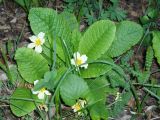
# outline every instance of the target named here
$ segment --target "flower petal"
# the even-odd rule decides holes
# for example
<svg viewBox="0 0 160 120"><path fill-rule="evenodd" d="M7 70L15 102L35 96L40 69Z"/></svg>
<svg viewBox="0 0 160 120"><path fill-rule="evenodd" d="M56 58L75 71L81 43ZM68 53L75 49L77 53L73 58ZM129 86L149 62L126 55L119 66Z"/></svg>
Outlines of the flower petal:
<svg viewBox="0 0 160 120"><path fill-rule="evenodd" d="M45 92L46 95L51 95L51 94L47 89Z"/></svg>
<svg viewBox="0 0 160 120"><path fill-rule="evenodd" d="M44 93L43 92L39 92L38 97L40 99L44 99Z"/></svg>
<svg viewBox="0 0 160 120"><path fill-rule="evenodd" d="M36 42L34 41L38 38L37 37L33 35L34 36L29 37L29 38L32 42Z"/></svg>
<svg viewBox="0 0 160 120"><path fill-rule="evenodd" d="M84 100L79 100L80 103L82 108L84 108L84 106L86 103L86 101Z"/></svg>
<svg viewBox="0 0 160 120"><path fill-rule="evenodd" d="M34 48L35 47L35 43L30 43L30 45L29 43L27 47L30 48Z"/></svg>
<svg viewBox="0 0 160 120"><path fill-rule="evenodd" d="M36 91L32 90L32 94L39 94L39 91Z"/></svg>
<svg viewBox="0 0 160 120"><path fill-rule="evenodd" d="M85 65L81 65L80 67L84 67L86 70L88 68L88 64L83 64Z"/></svg>
<svg viewBox="0 0 160 120"><path fill-rule="evenodd" d="M41 41L41 45L43 45L45 41L45 39L40 39Z"/></svg>
<svg viewBox="0 0 160 120"><path fill-rule="evenodd" d="M42 47L40 46L36 46L35 49L36 52L41 53L42 51Z"/></svg>
<svg viewBox="0 0 160 120"><path fill-rule="evenodd" d="M71 63L72 65L76 65L75 62L75 60L73 59L71 59Z"/></svg>
<svg viewBox="0 0 160 120"><path fill-rule="evenodd" d="M41 32L38 34L38 38L42 39L40 40L44 39L45 33Z"/></svg>
<svg viewBox="0 0 160 120"><path fill-rule="evenodd" d="M77 112L76 105L74 105L70 108L72 108L74 112Z"/></svg>
<svg viewBox="0 0 160 120"><path fill-rule="evenodd" d="M85 55L82 55L81 58L83 61L84 64L87 60L89 58Z"/></svg>
<svg viewBox="0 0 160 120"><path fill-rule="evenodd" d="M35 80L34 83L35 86L39 81L40 80Z"/></svg>
<svg viewBox="0 0 160 120"><path fill-rule="evenodd" d="M74 59L80 58L80 54L81 53L77 52L73 54Z"/></svg>

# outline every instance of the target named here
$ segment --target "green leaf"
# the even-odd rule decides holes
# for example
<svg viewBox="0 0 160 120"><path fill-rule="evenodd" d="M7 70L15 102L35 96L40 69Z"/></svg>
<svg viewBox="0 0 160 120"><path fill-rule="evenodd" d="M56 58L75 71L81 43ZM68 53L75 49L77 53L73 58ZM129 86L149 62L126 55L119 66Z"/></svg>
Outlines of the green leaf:
<svg viewBox="0 0 160 120"><path fill-rule="evenodd" d="M18 65L18 69L21 75L27 82L32 83L36 80L40 80L44 75L48 70L49 72L49 67L47 62L46 59L45 59L40 55L42 54L36 53L33 49L25 48L19 48L16 53L15 58Z"/></svg>
<svg viewBox="0 0 160 120"><path fill-rule="evenodd" d="M21 81L22 79L20 75L19 74L18 69L16 65L11 65L9 69L10 69L10 71L12 78L13 82L16 83L16 81Z"/></svg>
<svg viewBox="0 0 160 120"><path fill-rule="evenodd" d="M116 28L114 23L108 20L102 20L97 22L96 21L93 25L92 24L89 28L84 34L80 41L79 46L79 51L81 54L85 54L87 55L89 60L95 60L101 57L101 55L105 53L108 50L112 43L114 39L115 35Z"/></svg>
<svg viewBox="0 0 160 120"><path fill-rule="evenodd" d="M36 103L30 100L36 100L36 96L33 97L32 93L31 93L30 89L22 88L17 88L12 95L10 99L10 106L12 111L16 116L20 117L30 113L36 108L35 104Z"/></svg>
<svg viewBox="0 0 160 120"><path fill-rule="evenodd" d="M105 104L106 102L107 95L106 95L109 85L108 81L104 78L106 77L100 77L96 79L91 79L87 80L88 85L90 90L90 92L88 93L86 98L89 106L90 115L93 120L100 120L101 118L103 119L107 119L108 115L108 111Z"/></svg>
<svg viewBox="0 0 160 120"><path fill-rule="evenodd" d="M81 76L84 78L93 78L98 77L105 74L105 73L109 72L112 68L112 66L100 63L91 63L93 64L89 64L88 68L86 69L81 70Z"/></svg>
<svg viewBox="0 0 160 120"><path fill-rule="evenodd" d="M64 73L65 73L66 69L65 67L61 67L61 68L56 71L56 70L49 71L45 73L44 78L45 79L40 80L34 87L34 91L36 91L42 88L46 88L54 92L54 87L55 89L60 79Z"/></svg>
<svg viewBox="0 0 160 120"><path fill-rule="evenodd" d="M54 41L53 45L53 47L56 40L56 48L55 52L56 52L58 56L57 55L57 59L61 59L61 60L65 61L65 56L63 50L63 45L59 37L58 36L55 38L54 39L53 43ZM51 50L49 41L45 41L45 44L43 46L43 54L41 55L45 55L44 58L47 59L50 64L52 64L51 61L51 56L52 58L51 54ZM53 50L52 53L53 55Z"/></svg>
<svg viewBox="0 0 160 120"><path fill-rule="evenodd" d="M34 87L34 91L36 91L44 87L48 89L53 90L55 86L56 82L55 84L57 73L57 71L53 70L51 71L49 71L44 74L44 79L40 80Z"/></svg>
<svg viewBox="0 0 160 120"><path fill-rule="evenodd" d="M70 29L70 31L72 31L76 29L79 30L79 27L76 17L74 16L75 15L68 12L65 11L61 13L60 16L60 18L61 16L63 20L64 18L64 22L65 20L68 25Z"/></svg>
<svg viewBox="0 0 160 120"><path fill-rule="evenodd" d="M32 30L35 34L37 34L41 32L43 32L47 34L52 33L52 32L55 28L57 25L54 24L59 24L58 21L57 16L58 18L56 11L52 10L54 9L44 8L32 8L29 13L29 19Z"/></svg>
<svg viewBox="0 0 160 120"><path fill-rule="evenodd" d="M57 47L56 51L59 57L64 61L66 60L64 52L63 48L64 50L63 45L60 39L58 38L57 37L56 44L56 49Z"/></svg>
<svg viewBox="0 0 160 120"><path fill-rule="evenodd" d="M92 119L93 120L101 120L102 117L103 119L104 120L108 120L108 116L109 114L107 109L105 105L101 103L96 103L98 104L94 105L94 108L93 106L91 110L90 108L90 115Z"/></svg>
<svg viewBox="0 0 160 120"><path fill-rule="evenodd" d="M90 64L89 64L87 69L82 69L80 72L82 77L85 78L91 78L100 77L98 76L103 75L108 72L111 71L112 67L113 66L101 63L92 63ZM107 58L102 57L98 59L100 60L104 60L112 62L114 61L110 58L105 56Z"/></svg>
<svg viewBox="0 0 160 120"><path fill-rule="evenodd" d="M53 70L51 71L49 71L45 73L44 78L45 81L48 82L51 80L52 80L57 76L57 72Z"/></svg>
<svg viewBox="0 0 160 120"><path fill-rule="evenodd" d="M138 78L138 82L143 84L147 82L149 80L151 72L150 70L151 68L154 55L152 47L150 47L152 46L148 47L146 54L145 67L145 71L142 72L138 71L137 71L139 74L137 78Z"/></svg>
<svg viewBox="0 0 160 120"><path fill-rule="evenodd" d="M139 74L137 78L138 79L138 83L144 84L145 83L149 80L151 72L150 74L150 71L144 71L140 73Z"/></svg>
<svg viewBox="0 0 160 120"><path fill-rule="evenodd" d="M145 63L145 67L146 71L150 71L152 64L152 63L154 56L153 50L151 46L147 48L146 57Z"/></svg>
<svg viewBox="0 0 160 120"><path fill-rule="evenodd" d="M71 36L71 32L67 23L67 21L63 21L65 20L60 16L58 16L57 12L52 9L48 8L32 8L29 13L29 19L32 30L35 34L37 34L41 32L43 32L50 36L52 36L52 37L56 35L56 36L60 37L66 41L69 41Z"/></svg>
<svg viewBox="0 0 160 120"><path fill-rule="evenodd" d="M71 42L73 46L73 49L75 52L78 51L79 42L80 42L82 36L79 30L75 29L76 30L72 31L72 38Z"/></svg>
<svg viewBox="0 0 160 120"><path fill-rule="evenodd" d="M128 21L122 21L124 22L120 22L117 26L117 28L115 38L110 48L107 52L107 56L108 55L112 57L116 57L124 53L128 50L133 46L138 43L141 38L143 34L143 28L141 26L134 22Z"/></svg>
<svg viewBox="0 0 160 120"><path fill-rule="evenodd" d="M159 48L160 44L160 32L158 31L154 31L153 34L153 41L152 39L153 43L153 47L155 55L155 57L156 57L159 64L160 64L160 46Z"/></svg>
<svg viewBox="0 0 160 120"><path fill-rule="evenodd" d="M85 94L88 90L88 86L86 82L81 78L76 75L72 74L68 74L70 75L67 75L65 79L64 79L62 84L60 88L60 93L62 98L65 103L66 104L70 106L74 105L79 98L84 98Z"/></svg>

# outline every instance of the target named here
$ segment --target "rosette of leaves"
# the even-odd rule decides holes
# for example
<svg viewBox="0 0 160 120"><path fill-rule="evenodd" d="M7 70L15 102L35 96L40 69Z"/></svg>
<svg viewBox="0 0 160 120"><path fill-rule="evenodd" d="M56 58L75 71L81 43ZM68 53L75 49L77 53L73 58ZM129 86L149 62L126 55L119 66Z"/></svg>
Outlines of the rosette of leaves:
<svg viewBox="0 0 160 120"><path fill-rule="evenodd" d="M79 32L78 24L73 14L65 13L59 14L52 9L46 8L34 8L30 10L29 17L30 25L33 32L36 35L41 32L44 32L46 35L46 42L44 47L48 46L50 48L48 50L44 50L42 54L37 54L34 50L27 48L19 48L16 53L15 58L18 65L18 69L23 79L32 84L36 79L41 80L39 84L36 89L40 87L45 87L50 90L55 94L60 90L60 95L65 104L71 106L75 104L77 100L81 98L87 100L87 105L86 109L90 112L90 115L93 120L104 119L109 115L105 107L106 95L110 92L110 87L108 87L108 82L103 76L114 68L113 58L118 56L126 52L140 40L143 34L143 30L140 25L133 22L127 21L120 22L117 26L112 21L108 20L101 20L96 22L92 25L86 30L83 35ZM72 71L68 72L70 65L70 60L72 56L72 53L77 52L77 51L88 56L89 67L86 70L82 69L80 70L81 75L75 74L76 72L75 70L72 74ZM20 104L16 102L16 106L21 107L22 104L31 104L32 107L24 113L19 113L14 111L18 111L12 108L12 110L17 116L21 116L27 114L35 109L35 106L31 103L26 103L22 100ZM24 92L19 92L20 90L15 90L19 93L15 92L12 96L13 98L18 97L22 97L26 99L31 98L32 100L32 95L25 96L21 95ZM55 61L57 70L49 70L52 69L51 62L47 59L52 59ZM53 58L53 54L57 56L57 60L59 59L64 63L59 65L59 63ZM96 93L97 88L100 94L98 96ZM29 93L30 90L22 90ZM10 103L14 104L15 100ZM56 49L52 48L56 45ZM61 71L56 73L55 71ZM63 70L62 68L67 68Z"/></svg>

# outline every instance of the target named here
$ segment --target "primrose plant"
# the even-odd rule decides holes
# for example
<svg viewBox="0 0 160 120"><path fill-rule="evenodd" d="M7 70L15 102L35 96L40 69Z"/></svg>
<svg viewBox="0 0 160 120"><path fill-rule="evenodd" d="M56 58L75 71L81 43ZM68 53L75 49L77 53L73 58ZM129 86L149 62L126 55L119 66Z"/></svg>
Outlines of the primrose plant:
<svg viewBox="0 0 160 120"><path fill-rule="evenodd" d="M143 34L143 30L141 26L131 21L124 21L117 24L109 20L101 20L96 22L91 26L82 34L79 30L79 26L74 15L65 12L65 13L58 14L55 10L47 8L32 8L29 13L29 18L31 29L35 35L29 38L32 43L28 43L28 47L19 48L16 52L15 59L17 63L19 72L27 84L31 84L33 88L27 88L24 86L18 87L13 93L10 99L10 106L13 113L17 116L23 116L29 114L34 111L42 111L39 107L44 105L48 108L48 112L38 112L43 119L48 119L41 114L49 114L50 120L51 118L60 119L64 116L61 115L61 104L72 108L74 113L80 116L87 116L94 120L107 119L116 115L117 111L121 111L132 95L130 89L127 79L121 67L115 64L113 58L117 57L124 53L139 42ZM107 103L107 96L118 94L113 103ZM122 78L114 84L112 77L110 77L111 73ZM118 93L118 87L122 87L124 89L122 93ZM53 116L52 116L54 108L57 113ZM120 105L123 107L117 107Z"/></svg>

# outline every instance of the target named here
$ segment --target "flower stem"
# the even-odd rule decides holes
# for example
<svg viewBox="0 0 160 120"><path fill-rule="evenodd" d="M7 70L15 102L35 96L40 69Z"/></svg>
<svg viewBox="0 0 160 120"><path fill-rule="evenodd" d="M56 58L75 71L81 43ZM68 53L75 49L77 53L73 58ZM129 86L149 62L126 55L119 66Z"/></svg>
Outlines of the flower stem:
<svg viewBox="0 0 160 120"><path fill-rule="evenodd" d="M59 96L60 98L59 93L59 91L58 91L55 97L55 101L56 111L56 116L57 120L61 119L60 118L60 116L59 112L60 110L59 111L60 106L60 101Z"/></svg>

